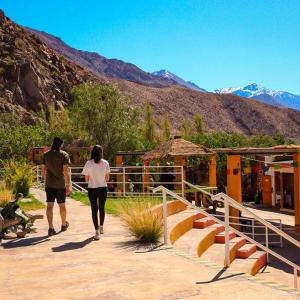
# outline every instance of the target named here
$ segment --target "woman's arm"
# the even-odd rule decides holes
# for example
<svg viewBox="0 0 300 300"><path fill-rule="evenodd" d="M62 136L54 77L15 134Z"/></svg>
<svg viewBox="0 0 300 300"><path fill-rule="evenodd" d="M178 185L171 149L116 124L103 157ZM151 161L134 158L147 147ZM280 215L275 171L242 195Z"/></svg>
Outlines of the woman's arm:
<svg viewBox="0 0 300 300"><path fill-rule="evenodd" d="M89 174L89 169L88 171L89 167L88 163L87 161L82 171L82 173L85 177L85 182L88 182L90 177L88 174Z"/></svg>
<svg viewBox="0 0 300 300"><path fill-rule="evenodd" d="M105 176L106 183L107 182L109 182L110 177L110 173L106 173Z"/></svg>

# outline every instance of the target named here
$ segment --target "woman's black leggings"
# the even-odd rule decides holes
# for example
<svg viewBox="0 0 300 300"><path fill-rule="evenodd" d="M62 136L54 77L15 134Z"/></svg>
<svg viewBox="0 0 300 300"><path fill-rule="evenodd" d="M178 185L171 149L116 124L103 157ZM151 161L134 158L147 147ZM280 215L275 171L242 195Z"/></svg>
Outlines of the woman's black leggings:
<svg viewBox="0 0 300 300"><path fill-rule="evenodd" d="M98 209L99 211L99 215L100 223L101 227L104 223L105 215L105 204L107 196L107 187L100 187L98 188L88 188L88 194L91 205L93 223L94 223L95 230L99 230L98 215Z"/></svg>

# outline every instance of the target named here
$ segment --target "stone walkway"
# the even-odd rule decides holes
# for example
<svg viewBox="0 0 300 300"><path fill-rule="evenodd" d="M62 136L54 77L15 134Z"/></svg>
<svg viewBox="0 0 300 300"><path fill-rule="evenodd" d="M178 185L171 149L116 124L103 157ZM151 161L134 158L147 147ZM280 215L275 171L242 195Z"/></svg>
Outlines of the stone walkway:
<svg viewBox="0 0 300 300"><path fill-rule="evenodd" d="M156 248L152 252L145 248L138 248L127 235L118 218L108 215L105 226L105 232L100 241L92 241L93 229L90 214L90 208L72 200L68 200L68 219L70 223L70 230L50 238L46 237L47 229L46 220L38 220L36 224L38 229L38 233L30 235L24 239L5 241L0 249L0 299L12 300L25 299L57 299L110 299L115 300L146 299L155 299L159 300L170 299L255 299L300 299L296 295L245 279L241 276L205 265L181 255L169 247ZM55 223L59 229L58 210L55 206ZM44 193L36 192L40 199L44 199Z"/></svg>

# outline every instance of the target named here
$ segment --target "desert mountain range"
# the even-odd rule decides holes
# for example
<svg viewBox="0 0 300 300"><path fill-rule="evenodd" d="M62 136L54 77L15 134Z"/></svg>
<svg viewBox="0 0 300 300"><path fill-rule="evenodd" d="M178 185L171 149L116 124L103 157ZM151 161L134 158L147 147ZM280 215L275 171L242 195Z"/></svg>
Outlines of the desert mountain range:
<svg viewBox="0 0 300 300"><path fill-rule="evenodd" d="M229 94L219 94L197 91L181 86L172 80L165 78L161 78L143 71L137 67L119 60L108 59L98 54L76 50L68 46L61 41L66 46L63 50L53 44L58 40L48 34L47 39L36 32L22 27L18 25L5 16L4 12L0 10L0 112L8 112L22 114L30 118L32 111L38 111L42 105L45 109L52 103L58 109L68 106L72 100L70 91L73 86L87 81L92 81L102 83L109 83L117 85L122 92L129 95L132 99L132 104L142 108L146 102L150 102L157 117L167 113L175 127L179 126L180 118L193 118L194 113L199 112L202 116L208 131L238 132L248 134L263 134L274 135L282 132L286 137L300 140L300 111L286 108L279 108L253 100L246 101L237 95ZM89 63L89 67L83 64L83 56ZM77 57L78 51L82 54Z"/></svg>

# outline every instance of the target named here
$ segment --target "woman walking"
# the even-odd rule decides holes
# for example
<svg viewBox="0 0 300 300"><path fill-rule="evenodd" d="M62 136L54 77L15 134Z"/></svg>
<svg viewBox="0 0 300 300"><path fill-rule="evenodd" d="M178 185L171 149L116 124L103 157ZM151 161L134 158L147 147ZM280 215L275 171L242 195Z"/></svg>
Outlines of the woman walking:
<svg viewBox="0 0 300 300"><path fill-rule="evenodd" d="M100 239L100 233L104 234L103 227L105 215L105 205L107 194L107 183L109 180L109 176L110 170L109 163L103 159L103 150L101 146L95 145L92 150L91 155L91 159L87 161L83 169L82 174L85 175L85 179L88 183L88 194L91 205L93 222L96 232L94 237L95 241ZM99 221L98 222L98 210L99 212ZM100 221L100 228L99 226L99 222Z"/></svg>

